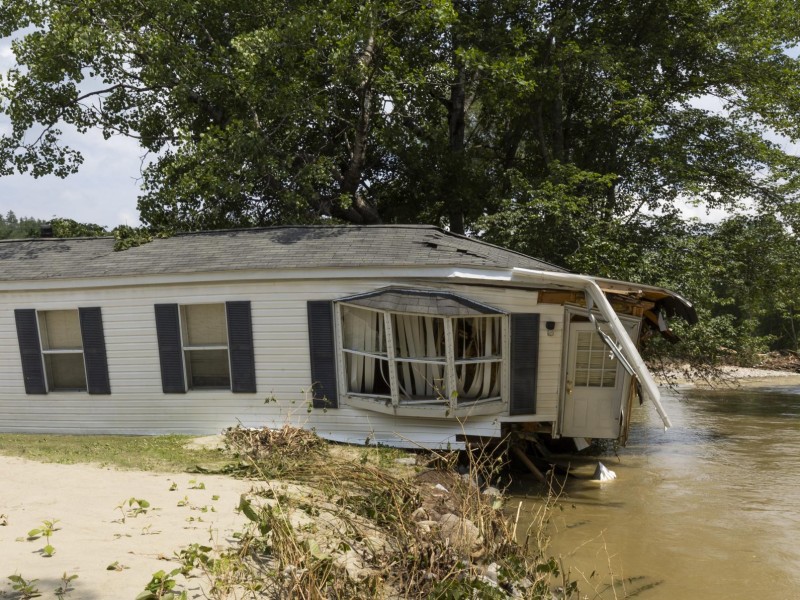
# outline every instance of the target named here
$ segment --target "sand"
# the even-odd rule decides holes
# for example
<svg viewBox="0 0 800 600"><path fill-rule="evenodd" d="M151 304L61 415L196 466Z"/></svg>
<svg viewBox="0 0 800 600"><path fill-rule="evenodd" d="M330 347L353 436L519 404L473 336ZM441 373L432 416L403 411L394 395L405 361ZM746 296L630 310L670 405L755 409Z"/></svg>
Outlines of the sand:
<svg viewBox="0 0 800 600"><path fill-rule="evenodd" d="M19 574L27 580L38 579L36 586L45 598L55 598L54 591L61 583L62 573L79 575L72 583L74 590L65 597L72 600L134 599L143 590L155 571L176 569L175 552L192 543L214 546L228 545L233 532L242 529L245 519L235 512L240 496L251 488L252 483L227 477L123 471L87 465L65 465L41 463L0 455L0 525L0 558L0 597L12 594L8 575ZM47 543L44 539L26 540L29 531L42 525L42 521L54 519L58 528L49 541L56 551L52 557L44 557L40 551ZM125 523L117 506L133 497L147 500L151 506L147 513L126 517ZM189 579L187 586L189 597L201 597L199 579ZM106 570L114 562L127 567L120 570ZM206 489L190 489L203 483ZM174 483L178 489L169 491ZM185 507L177 504L187 500Z"/></svg>

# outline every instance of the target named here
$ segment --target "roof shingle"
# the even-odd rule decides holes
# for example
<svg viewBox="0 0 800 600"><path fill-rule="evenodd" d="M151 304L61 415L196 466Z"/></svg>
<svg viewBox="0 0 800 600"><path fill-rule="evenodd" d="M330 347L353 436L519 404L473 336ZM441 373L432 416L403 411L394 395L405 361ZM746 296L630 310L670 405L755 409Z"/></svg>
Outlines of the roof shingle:
<svg viewBox="0 0 800 600"><path fill-rule="evenodd" d="M450 233L433 226L417 225L377 225L373 226L319 226L240 229L179 234L120 252L113 252L113 238L88 238L9 240L0 242L0 277L2 281L113 276L133 276L157 274L311 268L426 266L451 266L469 268L506 268L517 267L558 272L564 269L545 262L474 239Z"/></svg>

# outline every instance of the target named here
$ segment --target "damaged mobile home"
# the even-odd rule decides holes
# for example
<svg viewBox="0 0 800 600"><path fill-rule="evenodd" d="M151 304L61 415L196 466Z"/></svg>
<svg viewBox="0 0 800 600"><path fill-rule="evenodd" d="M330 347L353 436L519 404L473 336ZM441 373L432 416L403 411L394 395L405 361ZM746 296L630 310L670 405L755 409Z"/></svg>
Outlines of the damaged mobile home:
<svg viewBox="0 0 800 600"><path fill-rule="evenodd" d="M670 421L660 405L659 390L636 349L645 325L657 328L666 314L695 319L691 304L668 290L569 273L551 264L431 226L343 226L270 228L181 234L116 253L111 238L39 239L0 242L0 323L1 349L0 431L11 432L159 434L166 433L214 433L237 423L255 427L291 424L315 429L324 438L354 443L374 442L397 446L458 447L466 436L497 438L512 430L576 438L625 438L637 390L654 405L667 427Z"/></svg>

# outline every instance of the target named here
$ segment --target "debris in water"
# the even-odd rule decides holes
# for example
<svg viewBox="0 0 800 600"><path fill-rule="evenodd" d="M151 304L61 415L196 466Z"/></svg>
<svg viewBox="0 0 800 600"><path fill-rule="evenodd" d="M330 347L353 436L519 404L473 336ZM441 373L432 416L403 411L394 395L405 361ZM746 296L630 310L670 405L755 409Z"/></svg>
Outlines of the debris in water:
<svg viewBox="0 0 800 600"><path fill-rule="evenodd" d="M608 469L602 462L598 462L598 464L593 476L592 475L592 480L597 481L607 481L615 479L617 477L615 472Z"/></svg>

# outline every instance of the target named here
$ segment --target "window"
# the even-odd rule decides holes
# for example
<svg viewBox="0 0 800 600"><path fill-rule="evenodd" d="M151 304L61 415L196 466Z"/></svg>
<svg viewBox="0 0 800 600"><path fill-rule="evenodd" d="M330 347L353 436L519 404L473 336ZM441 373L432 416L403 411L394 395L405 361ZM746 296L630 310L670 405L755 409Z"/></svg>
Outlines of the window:
<svg viewBox="0 0 800 600"><path fill-rule="evenodd" d="M392 335L395 345L395 366L397 373L398 390L401 403L442 403L449 397L446 374L447 362L445 343L445 319L437 317L397 314L391 314Z"/></svg>
<svg viewBox="0 0 800 600"><path fill-rule="evenodd" d="M249 301L232 301L224 303L204 304L155 304L155 320L163 389L164 393L184 393L188 390L209 389L226 389L236 393L256 393L255 361L252 328L251 306Z"/></svg>
<svg viewBox="0 0 800 600"><path fill-rule="evenodd" d="M81 307L77 309L56 310L14 309L25 390L27 394L43 394L60 391L86 391L90 394L111 394L101 307Z"/></svg>
<svg viewBox="0 0 800 600"><path fill-rule="evenodd" d="M577 334L575 372L574 386L612 388L616 387L617 362L612 353L595 331L579 331Z"/></svg>
<svg viewBox="0 0 800 600"><path fill-rule="evenodd" d="M351 394L390 398L391 394L388 353L386 347L385 325L383 313L349 306L342 306L344 355L347 377L347 391Z"/></svg>
<svg viewBox="0 0 800 600"><path fill-rule="evenodd" d="M340 303L342 351L347 393L352 397L365 397L384 401L396 406L433 406L456 407L501 400L504 318L500 316L439 316L410 314L379 310Z"/></svg>
<svg viewBox="0 0 800 600"><path fill-rule="evenodd" d="M200 304L198 305L181 305L180 310L182 339L186 379L189 389L230 388L230 376L225 304Z"/></svg>
<svg viewBox="0 0 800 600"><path fill-rule="evenodd" d="M454 319L455 345L455 363L458 399L459 403L475 400L499 399L501 395L502 337L502 323L500 317L471 317Z"/></svg>
<svg viewBox="0 0 800 600"><path fill-rule="evenodd" d="M78 310L52 310L38 312L38 322L42 353L47 389L51 391L83 391L87 389L82 337Z"/></svg>

